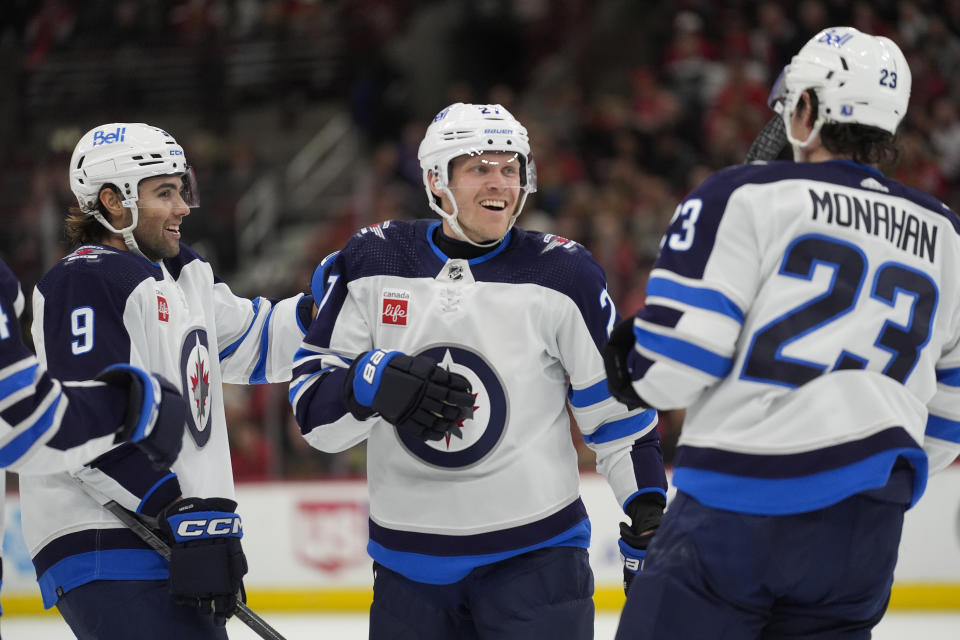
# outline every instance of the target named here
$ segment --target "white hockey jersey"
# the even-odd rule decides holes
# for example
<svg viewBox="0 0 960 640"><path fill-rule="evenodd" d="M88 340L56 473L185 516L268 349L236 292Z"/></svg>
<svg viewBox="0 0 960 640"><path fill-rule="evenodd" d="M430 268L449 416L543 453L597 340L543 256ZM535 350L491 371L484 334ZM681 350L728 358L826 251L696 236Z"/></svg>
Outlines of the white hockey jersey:
<svg viewBox="0 0 960 640"><path fill-rule="evenodd" d="M263 298L252 300L237 297L213 273L210 265L184 244L178 256L156 264L129 252L101 245L85 245L61 260L44 277L35 289L33 334L39 358L53 376L69 380L88 379L109 364L127 362L163 376L181 387L189 408L182 450L171 470L157 470L135 445L119 445L90 465L70 473L24 478L21 484L24 535L33 558L45 606L53 606L59 594L96 579L164 579L167 575L167 563L83 492L74 478L74 474L130 510L152 516L179 495L233 498L234 492L223 404L222 382L253 384L289 380L294 355L306 331L298 311L302 295L275 303Z"/></svg>
<svg viewBox="0 0 960 640"><path fill-rule="evenodd" d="M913 503L922 495L928 474L951 463L960 447L960 219L936 199L886 178L871 168L847 160L818 163L775 162L731 168L711 176L678 207L647 287L647 306L635 319L636 349L630 360L636 392L657 408L689 407L675 461L674 482L678 489L713 507L756 514L798 513L828 506L856 493L883 486L899 457L914 467Z"/></svg>
<svg viewBox="0 0 960 640"><path fill-rule="evenodd" d="M448 259L432 240L439 223L424 219L416 222L388 222L363 229L340 251L322 262L323 294L318 301L319 311L297 360L289 395L306 440L323 451L339 451L366 440L370 507L370 554L376 561L417 581L439 584L457 581L479 566L547 545L589 546L589 524L579 494L578 460L571 439L567 401L586 442L597 454L599 470L607 477L621 506L640 492L665 492L666 486L654 411L629 411L608 394L600 350L617 318L601 269L583 247L565 239L515 228L495 250L475 259ZM346 368L355 356L374 347L426 355L469 379L475 396L474 418L462 422L463 439L453 436L435 443L420 441L376 416L360 422L349 413L341 396Z"/></svg>
<svg viewBox="0 0 960 640"><path fill-rule="evenodd" d="M25 304L20 285L8 267L0 259L0 469L7 469L21 474L58 472L79 466L113 447L114 435L124 420L127 398L124 392L99 382L62 383L50 377L34 355L22 341L18 321ZM71 434L68 439L63 436L60 429Z"/></svg>

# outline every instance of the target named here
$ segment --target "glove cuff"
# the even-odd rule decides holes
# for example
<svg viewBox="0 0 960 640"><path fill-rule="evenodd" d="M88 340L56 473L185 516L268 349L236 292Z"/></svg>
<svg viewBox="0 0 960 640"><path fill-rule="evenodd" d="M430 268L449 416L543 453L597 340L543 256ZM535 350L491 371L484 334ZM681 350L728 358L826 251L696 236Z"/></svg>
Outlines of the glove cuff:
<svg viewBox="0 0 960 640"><path fill-rule="evenodd" d="M623 559L624 569L625 573L635 574L639 572L641 568L647 552L646 549L638 549L628 544L621 539L617 542ZM629 584L625 584L625 588L628 588Z"/></svg>
<svg viewBox="0 0 960 640"><path fill-rule="evenodd" d="M353 371L352 384L352 391L355 401L363 407L370 408L379 389L383 374L390 360L402 353L398 351L375 349L365 353L359 358Z"/></svg>
<svg viewBox="0 0 960 640"><path fill-rule="evenodd" d="M366 407L358 403L354 396L353 383L355 377L355 373L361 359L368 352L365 352L357 356L347 370L344 380L342 390L343 401L352 415L357 419L362 421L368 419L375 413L370 407Z"/></svg>
<svg viewBox="0 0 960 640"><path fill-rule="evenodd" d="M159 381L142 369L126 364L115 364L106 368L97 375L95 379L109 384L128 389L128 406L124 425L119 435L118 441L139 442L150 435L158 417L161 392Z"/></svg>
<svg viewBox="0 0 960 640"><path fill-rule="evenodd" d="M243 538L241 517L235 512L237 505L235 501L224 498L184 498L168 506L162 513L161 523L171 543L186 543L203 540L226 538Z"/></svg>

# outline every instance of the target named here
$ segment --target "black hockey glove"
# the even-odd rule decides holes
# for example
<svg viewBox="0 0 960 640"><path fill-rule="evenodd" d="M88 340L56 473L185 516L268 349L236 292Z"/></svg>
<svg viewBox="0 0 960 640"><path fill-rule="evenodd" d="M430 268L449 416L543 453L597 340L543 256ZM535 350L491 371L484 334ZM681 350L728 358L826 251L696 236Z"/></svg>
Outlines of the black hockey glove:
<svg viewBox="0 0 960 640"><path fill-rule="evenodd" d="M628 356L634 348L633 317L631 316L618 323L612 331L609 339L602 352L608 388L612 396L632 410L646 405L633 388L631 376L627 363Z"/></svg>
<svg viewBox="0 0 960 640"><path fill-rule="evenodd" d="M124 424L116 436L116 443L130 441L143 450L157 468L169 468L178 457L182 443L187 407L178 388L170 382L160 376L152 375L140 368L125 364L118 364L107 367L94 378L127 391L128 395L128 405Z"/></svg>
<svg viewBox="0 0 960 640"><path fill-rule="evenodd" d="M169 587L175 601L185 606L194 607L224 620L235 613L238 600L245 601L242 579L247 572L247 563L241 545L242 530L240 516L235 513L236 502L223 498L185 498L167 507L158 519L161 530L171 547Z"/></svg>
<svg viewBox="0 0 960 640"><path fill-rule="evenodd" d="M633 579L640 570L648 547L660 523L666 502L664 496L659 493L643 493L631 500L626 506L625 511L632 521L630 525L624 522L620 523L620 537L619 544L624 565L624 578L623 585L625 594L628 593Z"/></svg>
<svg viewBox="0 0 960 640"><path fill-rule="evenodd" d="M356 358L348 371L343 389L345 403L354 417L363 420L377 413L390 423L424 440L440 440L450 433L461 437L458 421L472 417L474 397L469 381L462 375L448 371L426 356L409 356L396 351L386 351L377 349L362 353Z"/></svg>

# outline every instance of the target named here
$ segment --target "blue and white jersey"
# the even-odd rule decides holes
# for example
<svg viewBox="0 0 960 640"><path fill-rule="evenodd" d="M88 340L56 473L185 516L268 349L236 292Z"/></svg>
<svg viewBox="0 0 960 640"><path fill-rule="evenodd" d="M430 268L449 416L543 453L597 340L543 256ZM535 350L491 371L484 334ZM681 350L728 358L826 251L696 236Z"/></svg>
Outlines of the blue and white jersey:
<svg viewBox="0 0 960 640"><path fill-rule="evenodd" d="M61 382L52 378L22 341L18 319L24 307L24 298L18 282L7 266L0 259L0 467L23 474L60 472L84 464L113 447L114 434L123 422L127 403L126 394L101 382Z"/></svg>
<svg viewBox="0 0 960 640"><path fill-rule="evenodd" d="M598 469L607 477L621 506L640 492L665 492L666 485L654 411L629 411L608 394L600 350L617 318L601 269L583 247L565 239L515 228L497 248L476 259L448 259L431 239L439 222L388 222L361 230L343 249L322 262L323 296L318 300L319 310L298 357L289 396L305 438L318 450L339 451L366 440L370 507L370 554L376 561L417 581L439 584L457 581L475 567L549 545L588 546L590 526L580 497L577 458L571 439L568 405L587 444L597 453ZM470 380L475 397L474 418L462 421L462 439L455 436L436 442L422 442L376 416L360 422L349 413L341 396L346 368L356 355L375 347L429 356Z"/></svg>
<svg viewBox="0 0 960 640"><path fill-rule="evenodd" d="M630 360L636 392L647 402L660 409L688 407L675 463L674 485L709 506L755 514L797 513L825 507L856 493L884 485L897 457L905 458L915 467L914 502L922 495L928 474L949 464L960 450L960 255L960 223L956 214L936 199L886 178L869 167L846 161L816 163L775 162L731 168L713 175L678 206L647 287L647 305L635 319L636 349Z"/></svg>
<svg viewBox="0 0 960 640"><path fill-rule="evenodd" d="M83 246L58 262L37 285L33 299L34 316L33 335L40 361L54 376L66 380L87 380L111 363L126 362L157 374L179 385L189 408L182 450L172 469L156 469L136 446L123 444L75 472L25 478L21 482L24 535L33 559L46 607L56 603L57 594L95 579L161 579L167 576L167 563L77 487L74 475L129 509L152 516L179 495L233 498L234 494L223 402L222 383L260 383L290 380L294 354L306 332L297 314L301 296L279 301L238 298L214 274L209 264L184 244L178 256L156 264L129 252L98 244Z"/></svg>

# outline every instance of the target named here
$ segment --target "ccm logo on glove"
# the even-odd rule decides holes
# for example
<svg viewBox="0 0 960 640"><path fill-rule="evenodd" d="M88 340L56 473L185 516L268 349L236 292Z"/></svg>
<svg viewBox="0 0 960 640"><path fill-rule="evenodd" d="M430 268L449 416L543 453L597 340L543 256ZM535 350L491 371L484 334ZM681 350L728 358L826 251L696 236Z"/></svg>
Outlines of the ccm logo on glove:
<svg viewBox="0 0 960 640"><path fill-rule="evenodd" d="M174 534L174 539L178 542L208 538L232 537L241 538L242 534L241 518L237 515L226 517L221 513L208 512L204 513L191 512L180 516L175 515L168 517L168 522Z"/></svg>

